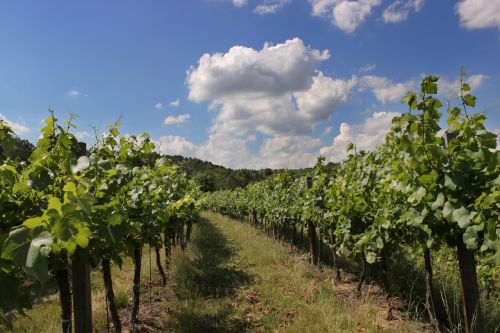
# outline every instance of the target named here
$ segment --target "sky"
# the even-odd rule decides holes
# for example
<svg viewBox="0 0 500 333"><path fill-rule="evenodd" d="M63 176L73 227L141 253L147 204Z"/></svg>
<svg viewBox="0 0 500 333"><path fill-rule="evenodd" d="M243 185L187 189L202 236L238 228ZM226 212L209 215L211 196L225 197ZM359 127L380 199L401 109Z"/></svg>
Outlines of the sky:
<svg viewBox="0 0 500 333"><path fill-rule="evenodd" d="M61 0L0 0L0 119L7 121L19 136L35 142L50 107L61 121L73 113L78 116L76 134L80 140L93 144L95 130L99 133L123 116L122 134L149 133L161 152L196 157L231 168L295 168L312 166L319 154L334 162L342 161L346 156L346 146L352 142L362 149L372 149L383 141L393 118L407 110L400 100L408 90L416 90L422 77L433 74L440 77L440 98L456 104L459 73L463 65L478 103L474 111L487 113L487 129L500 134L500 0L181 0L108 0L67 1Z"/></svg>

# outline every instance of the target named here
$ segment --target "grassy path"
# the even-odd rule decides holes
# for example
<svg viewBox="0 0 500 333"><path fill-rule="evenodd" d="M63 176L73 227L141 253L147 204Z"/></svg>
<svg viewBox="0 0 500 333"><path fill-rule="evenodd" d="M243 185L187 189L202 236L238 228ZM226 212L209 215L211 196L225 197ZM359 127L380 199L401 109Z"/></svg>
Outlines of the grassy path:
<svg viewBox="0 0 500 333"><path fill-rule="evenodd" d="M159 288L159 279L154 264L152 270L153 282L149 284L149 252L145 249L143 260L142 295L140 317L144 322L134 329L141 332L319 332L420 332L423 325L405 320L385 321L383 302L378 302L376 297L369 296L358 299L353 296L354 285L347 283L335 287L331 281L332 274L327 269L320 272L309 265L298 255L290 255L289 247L269 239L266 235L246 224L233 221L217 214L206 212L194 229L191 242L185 252L175 250L169 273L171 278L167 288ZM28 312L31 318L21 318L16 321L14 332L60 332L58 320L59 312L57 296L49 296L44 302ZM131 293L132 263L126 260L121 270L113 267L113 279L123 322L128 319ZM105 332L106 319L102 281L99 272L94 272L92 279L95 329L99 332ZM125 330L132 330L130 326L125 326Z"/></svg>
<svg viewBox="0 0 500 333"><path fill-rule="evenodd" d="M361 300L349 296L350 285L334 286L331 281L332 274L327 270L320 272L309 265L299 256L289 254L289 246L273 241L261 232L244 223L239 223L213 213L206 213L202 216L226 238L227 245L233 249L235 255L228 264L244 272L249 280L236 291L235 297L234 311L246 314L245 320L249 322L248 331L283 332L416 332L419 325L406 321L399 320L387 322L384 318L386 311L368 297Z"/></svg>

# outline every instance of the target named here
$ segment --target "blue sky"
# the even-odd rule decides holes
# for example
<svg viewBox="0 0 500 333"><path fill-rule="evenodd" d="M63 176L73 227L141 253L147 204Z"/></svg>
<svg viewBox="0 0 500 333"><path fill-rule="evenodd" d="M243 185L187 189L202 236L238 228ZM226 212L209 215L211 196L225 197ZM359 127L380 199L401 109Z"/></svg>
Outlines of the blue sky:
<svg viewBox="0 0 500 333"><path fill-rule="evenodd" d="M393 116L406 109L399 102L403 93L418 86L418 81L425 73L441 76L443 98L453 98L460 66L465 66L479 101L477 111L488 113L488 129L498 131L500 125L500 0L494 0L284 0L62 1L6 1L0 1L0 117L10 123L20 136L35 141L48 108L53 108L61 120L71 113L78 114L78 136L92 144L92 126L103 128L123 115L123 134L150 133L164 153L194 156L227 166L253 168L303 167L311 165L320 153L332 162L345 158L345 146L351 141L367 150L381 142Z"/></svg>

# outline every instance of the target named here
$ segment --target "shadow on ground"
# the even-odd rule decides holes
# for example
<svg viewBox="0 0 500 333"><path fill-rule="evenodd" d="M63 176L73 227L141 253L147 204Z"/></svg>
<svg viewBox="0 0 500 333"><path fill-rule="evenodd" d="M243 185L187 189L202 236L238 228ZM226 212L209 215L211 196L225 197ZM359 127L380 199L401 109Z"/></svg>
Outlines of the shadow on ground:
<svg viewBox="0 0 500 333"><path fill-rule="evenodd" d="M230 243L220 230L205 219L201 219L196 226L190 243L186 252L176 256L172 269L172 279L175 285L175 291L179 299L171 314L174 320L176 332L243 332L250 329L243 313L239 313L233 306L235 293L239 287L251 281L251 277L238 266L235 245Z"/></svg>

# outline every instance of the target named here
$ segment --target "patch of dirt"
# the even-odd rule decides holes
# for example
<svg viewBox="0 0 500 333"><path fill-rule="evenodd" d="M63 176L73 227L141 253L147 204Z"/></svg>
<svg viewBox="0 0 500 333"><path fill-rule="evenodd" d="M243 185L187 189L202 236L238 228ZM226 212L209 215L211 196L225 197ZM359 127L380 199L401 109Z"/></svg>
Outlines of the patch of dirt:
<svg viewBox="0 0 500 333"><path fill-rule="evenodd" d="M141 285L141 292L139 312L139 322L135 324L131 324L129 321L132 307L132 299L130 299L126 307L118 310L121 321L122 332L127 333L142 333L165 332L165 321L166 317L170 311L167 306L169 297L167 295L166 286L165 290L153 291L150 299L149 286L149 281L143 281ZM161 280L151 280L151 286L161 286ZM113 325L110 317L109 320L109 332L113 332ZM107 332L106 326L102 332Z"/></svg>
<svg viewBox="0 0 500 333"><path fill-rule="evenodd" d="M262 320L271 310L264 306L261 301L261 297L254 289L244 286L238 289L234 302L230 305L234 308L241 311L244 315L246 320L254 330L261 331L263 328Z"/></svg>

